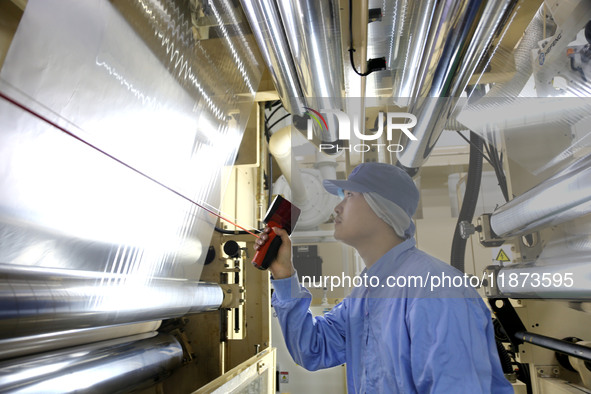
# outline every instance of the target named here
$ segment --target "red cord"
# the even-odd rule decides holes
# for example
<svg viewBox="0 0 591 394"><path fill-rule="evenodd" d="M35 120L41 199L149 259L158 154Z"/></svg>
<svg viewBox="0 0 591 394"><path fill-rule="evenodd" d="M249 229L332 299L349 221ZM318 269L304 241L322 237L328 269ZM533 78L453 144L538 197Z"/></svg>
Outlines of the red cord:
<svg viewBox="0 0 591 394"><path fill-rule="evenodd" d="M163 187L178 196L201 208L219 218L237 227L258 238L259 236L243 227L198 203L169 187L155 179L140 171L94 145L86 141L42 115L34 111L12 98L7 96L0 91L0 97L39 119L47 123L70 136L110 158L129 169Z"/></svg>

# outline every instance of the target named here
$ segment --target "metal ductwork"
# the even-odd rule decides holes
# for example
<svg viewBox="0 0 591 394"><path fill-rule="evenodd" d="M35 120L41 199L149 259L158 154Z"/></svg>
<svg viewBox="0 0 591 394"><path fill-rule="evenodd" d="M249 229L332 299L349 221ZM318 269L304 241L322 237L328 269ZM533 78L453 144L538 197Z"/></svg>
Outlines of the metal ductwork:
<svg viewBox="0 0 591 394"><path fill-rule="evenodd" d="M392 95L396 101L408 104L409 112L418 117L418 123L412 130L418 141L411 141L404 135L399 143L406 148L398 154L399 165L411 169L420 167L428 157L474 71L489 47L493 38L516 4L515 0L492 1L480 0L465 0L429 1L412 4L406 0L398 0L387 6L393 16L389 53L385 53L393 71ZM302 115L303 107L325 110L343 110L341 82L343 78L343 59L336 1L311 1L277 2L269 0L242 0L242 4L263 53L284 106L294 115ZM330 127L338 121L328 116L329 128L322 130L321 141L336 142L338 127Z"/></svg>
<svg viewBox="0 0 591 394"><path fill-rule="evenodd" d="M293 115L305 115L306 107L320 111L327 110L344 110L342 97L343 73L338 0L306 0L292 1L254 0L241 0L242 6L247 16L284 107ZM328 128L317 129L321 140L328 143L338 141L336 119L327 115Z"/></svg>
<svg viewBox="0 0 591 394"><path fill-rule="evenodd" d="M411 98L417 82L422 58L426 55L425 51L429 30L436 4L435 0L429 0L416 2L405 0L393 1L392 8L396 10L390 42L391 50L388 59L388 64L395 70L392 96L399 106L406 106Z"/></svg>
<svg viewBox="0 0 591 394"><path fill-rule="evenodd" d="M291 114L300 115L305 112L305 99L295 69L295 65L291 56L278 10L273 0L261 0L257 1L241 0L242 7L247 17L266 64L270 72L274 85L285 108Z"/></svg>
<svg viewBox="0 0 591 394"><path fill-rule="evenodd" d="M417 125L412 129L417 141L412 141L403 134L399 143L406 148L397 154L399 163L402 167L416 170L426 161L445 126L460 96L503 21L513 9L516 1L512 0L496 1L470 0L450 0L437 3L429 23L429 30L424 54L421 60L417 81L413 89L408 111L418 117Z"/></svg>
<svg viewBox="0 0 591 394"><path fill-rule="evenodd" d="M336 163L333 156L327 156L320 152L316 154L316 169L305 168L300 168L292 152L292 146L308 143L296 129L290 125L282 128L272 135L269 142L269 151L275 158L283 174L274 185L274 190L280 194L288 195L290 200L302 211L297 224L297 230L306 230L313 229L328 220L333 211L334 206L338 203L332 195L326 193L322 185L322 179L336 179ZM283 178L289 187L284 189Z"/></svg>

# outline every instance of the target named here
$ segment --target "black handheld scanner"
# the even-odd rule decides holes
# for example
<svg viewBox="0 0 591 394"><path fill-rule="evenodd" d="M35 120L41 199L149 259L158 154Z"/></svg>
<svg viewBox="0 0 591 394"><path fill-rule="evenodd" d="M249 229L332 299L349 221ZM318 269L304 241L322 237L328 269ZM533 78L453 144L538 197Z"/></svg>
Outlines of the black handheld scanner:
<svg viewBox="0 0 591 394"><path fill-rule="evenodd" d="M280 195L277 195L270 206L263 221L269 227L278 227L286 230L290 235L298 219L301 211L294 205ZM282 243L281 238L277 236L274 232L270 232L268 241L262 247L258 249L251 263L257 268L263 270L267 269L275 258Z"/></svg>

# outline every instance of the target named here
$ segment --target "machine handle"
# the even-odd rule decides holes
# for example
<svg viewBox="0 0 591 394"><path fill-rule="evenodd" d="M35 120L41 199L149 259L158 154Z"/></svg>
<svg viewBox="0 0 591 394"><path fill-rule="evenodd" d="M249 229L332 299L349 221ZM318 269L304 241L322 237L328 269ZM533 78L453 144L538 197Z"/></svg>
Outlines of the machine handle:
<svg viewBox="0 0 591 394"><path fill-rule="evenodd" d="M261 270L266 270L277 256L280 246L281 248L282 242L281 237L277 236L274 232L271 232L267 241L255 254L252 263L255 267Z"/></svg>

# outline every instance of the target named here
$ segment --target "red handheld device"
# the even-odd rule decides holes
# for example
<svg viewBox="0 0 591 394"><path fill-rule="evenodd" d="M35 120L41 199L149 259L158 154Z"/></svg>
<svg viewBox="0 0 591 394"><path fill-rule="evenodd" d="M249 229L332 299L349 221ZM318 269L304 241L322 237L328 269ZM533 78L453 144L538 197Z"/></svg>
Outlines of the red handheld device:
<svg viewBox="0 0 591 394"><path fill-rule="evenodd" d="M294 205L280 195L277 195L268 210L263 221L269 227L278 227L286 230L290 234L298 219L301 211ZM257 268L263 270L267 269L275 258L282 243L281 238L277 236L274 232L270 232L268 241L262 247L258 249L251 263Z"/></svg>

